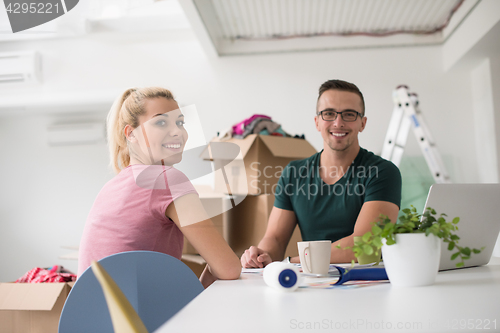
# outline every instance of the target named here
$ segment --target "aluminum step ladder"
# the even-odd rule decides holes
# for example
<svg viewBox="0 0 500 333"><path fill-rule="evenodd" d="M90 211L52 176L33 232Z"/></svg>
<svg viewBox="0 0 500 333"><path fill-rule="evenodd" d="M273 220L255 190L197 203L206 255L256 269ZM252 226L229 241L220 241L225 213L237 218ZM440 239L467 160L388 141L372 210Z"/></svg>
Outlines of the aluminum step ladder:
<svg viewBox="0 0 500 333"><path fill-rule="evenodd" d="M399 166L405 147L410 128L412 129L418 142L423 155L436 183L450 183L451 181L442 161L441 156L419 109L419 103L417 94L408 92L408 86L402 85L396 88L393 93L394 108L389 125L381 155L384 158L391 161L397 166Z"/></svg>

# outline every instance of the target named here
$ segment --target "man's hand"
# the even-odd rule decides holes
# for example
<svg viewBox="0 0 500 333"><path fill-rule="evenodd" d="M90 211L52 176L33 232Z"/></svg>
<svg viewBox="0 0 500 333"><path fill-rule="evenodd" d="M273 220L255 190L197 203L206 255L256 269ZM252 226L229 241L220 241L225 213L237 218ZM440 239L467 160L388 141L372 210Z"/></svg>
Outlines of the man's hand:
<svg viewBox="0 0 500 333"><path fill-rule="evenodd" d="M250 248L246 250L241 257L241 263L243 268L262 268L266 266L272 262L270 255L266 252L255 246L251 246Z"/></svg>

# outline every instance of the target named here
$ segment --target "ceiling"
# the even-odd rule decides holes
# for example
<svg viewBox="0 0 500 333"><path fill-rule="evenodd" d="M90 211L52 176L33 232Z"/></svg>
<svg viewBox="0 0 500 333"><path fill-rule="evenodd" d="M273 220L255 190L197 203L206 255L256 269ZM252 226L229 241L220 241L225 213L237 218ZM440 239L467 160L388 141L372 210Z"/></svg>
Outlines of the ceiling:
<svg viewBox="0 0 500 333"><path fill-rule="evenodd" d="M446 40L476 6L480 0L179 0L191 25L206 48L212 49L212 52L220 56L226 55L339 49L440 44Z"/></svg>
<svg viewBox="0 0 500 333"><path fill-rule="evenodd" d="M86 0L81 2L66 15L42 25L16 34L12 34L6 12L0 10L0 42L49 38L72 37L100 33L123 34L143 32L192 30L208 54L216 56L303 51L442 44L476 7L481 0Z"/></svg>

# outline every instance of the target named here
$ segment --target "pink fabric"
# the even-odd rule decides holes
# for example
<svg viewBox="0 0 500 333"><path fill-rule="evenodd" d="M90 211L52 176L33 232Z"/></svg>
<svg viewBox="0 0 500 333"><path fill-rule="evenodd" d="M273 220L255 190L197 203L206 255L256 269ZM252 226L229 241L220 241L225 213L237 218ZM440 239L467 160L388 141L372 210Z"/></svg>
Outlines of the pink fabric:
<svg viewBox="0 0 500 333"><path fill-rule="evenodd" d="M254 114L254 115L233 126L233 134L240 135L242 135L247 125L248 126L254 119L259 118L263 118L271 120L271 117L264 115Z"/></svg>
<svg viewBox="0 0 500 333"><path fill-rule="evenodd" d="M15 283L44 283L67 282L76 281L76 275L71 273L67 273L61 266L56 265L46 269L38 267L34 268L29 271L24 275L15 281Z"/></svg>
<svg viewBox="0 0 500 333"><path fill-rule="evenodd" d="M146 250L164 253L180 259L182 254L183 240L183 235L175 223L165 216L166 209L170 203L180 197L189 193L196 193L194 187L183 173L172 167L140 165L134 165L126 168L104 186L97 197L87 219L80 245L78 277L89 267L92 260L98 260L110 255L125 251Z"/></svg>

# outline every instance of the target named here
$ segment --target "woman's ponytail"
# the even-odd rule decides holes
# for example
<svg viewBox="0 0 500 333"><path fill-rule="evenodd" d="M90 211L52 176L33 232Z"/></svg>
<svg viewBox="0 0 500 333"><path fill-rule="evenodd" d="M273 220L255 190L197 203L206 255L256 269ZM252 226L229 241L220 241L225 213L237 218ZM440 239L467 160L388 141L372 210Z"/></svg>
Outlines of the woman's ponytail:
<svg viewBox="0 0 500 333"><path fill-rule="evenodd" d="M125 101L136 89L129 89L116 99L111 108L107 118L107 136L111 162L111 166L116 173L120 173L121 169L127 167L130 161L130 157L126 140L124 133L124 129L126 124L123 118L122 111L122 107Z"/></svg>

